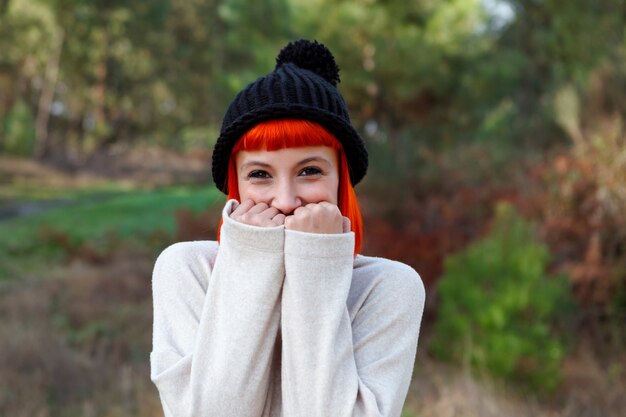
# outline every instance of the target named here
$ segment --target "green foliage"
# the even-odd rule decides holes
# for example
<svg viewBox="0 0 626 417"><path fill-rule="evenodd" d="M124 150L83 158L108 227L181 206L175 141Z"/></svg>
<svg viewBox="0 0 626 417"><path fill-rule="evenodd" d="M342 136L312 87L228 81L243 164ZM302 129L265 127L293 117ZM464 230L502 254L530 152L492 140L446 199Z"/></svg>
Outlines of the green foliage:
<svg viewBox="0 0 626 417"><path fill-rule="evenodd" d="M4 122L4 141L0 143L0 152L8 154L29 157L33 155L35 139L35 131L33 127L33 118L30 110L23 100L19 100L8 112L4 118L0 123Z"/></svg>
<svg viewBox="0 0 626 417"><path fill-rule="evenodd" d="M177 141L179 149L184 152L191 151L195 149L212 149L219 136L219 129L214 128L207 126L189 126L181 130L180 139Z"/></svg>
<svg viewBox="0 0 626 417"><path fill-rule="evenodd" d="M276 52L287 40L303 37L318 39L332 48L342 70L341 90L349 104L354 124L359 127L374 121L386 137L391 151L404 158L407 149L423 144L446 149L474 139L487 139L491 142L544 144L564 136L554 120L551 97L564 85L572 83L582 88L592 83L589 77L599 66L613 68L619 79L624 73L623 11L617 2L602 2L592 5L555 1L509 1L513 11L509 21L490 26L490 13L479 0L409 2L397 0L330 1L276 0L175 0L94 2L86 0L55 0L50 2L15 0L5 3L0 19L0 115L24 102L32 120L39 119L38 140L55 148L55 152L87 157L113 143L143 141L180 147L179 137L209 147L212 138L202 138L199 131L180 133L185 129L206 129L208 135L217 130L226 106L235 93L256 77L271 70ZM43 135L47 102L40 100L46 91L54 91L47 135ZM6 141L7 134L0 125L0 144Z"/></svg>
<svg viewBox="0 0 626 417"><path fill-rule="evenodd" d="M432 346L434 352L442 358L468 363L477 370L489 372L496 376L521 382L540 392L550 391L556 388L560 380L559 364L565 352L565 341L552 331L551 324L567 304L569 290L565 279L557 277L548 277L545 272L549 257L546 247L534 238L533 228L508 205L499 205L491 234L473 244L461 253L449 257L445 264L445 272L440 282L439 292L441 300Z"/></svg>

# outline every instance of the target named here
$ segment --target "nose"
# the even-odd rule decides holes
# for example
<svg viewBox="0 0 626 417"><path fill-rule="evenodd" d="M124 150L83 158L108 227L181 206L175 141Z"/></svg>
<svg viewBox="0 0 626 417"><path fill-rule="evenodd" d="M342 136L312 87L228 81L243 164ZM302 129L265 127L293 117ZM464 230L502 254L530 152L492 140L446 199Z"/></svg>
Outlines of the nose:
<svg viewBox="0 0 626 417"><path fill-rule="evenodd" d="M298 196L295 186L289 181L280 181L277 185L270 206L277 208L282 213L285 215L289 215L293 213L293 211L302 205L302 200Z"/></svg>

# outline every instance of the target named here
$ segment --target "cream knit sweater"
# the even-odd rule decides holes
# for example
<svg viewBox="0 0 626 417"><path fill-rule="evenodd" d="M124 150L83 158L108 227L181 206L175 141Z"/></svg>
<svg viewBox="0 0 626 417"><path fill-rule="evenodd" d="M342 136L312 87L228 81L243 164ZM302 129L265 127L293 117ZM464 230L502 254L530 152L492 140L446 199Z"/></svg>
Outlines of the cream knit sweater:
<svg viewBox="0 0 626 417"><path fill-rule="evenodd" d="M411 378L425 298L424 287L417 273L405 264L380 258L353 256L354 234L316 234L287 230L283 226L264 228L239 223L228 217L237 203L230 200L224 208L220 247L216 242L189 242L172 245L158 257L153 275L154 326L151 359L151 378L158 388L166 417L250 417L273 416L297 417L400 416Z"/></svg>

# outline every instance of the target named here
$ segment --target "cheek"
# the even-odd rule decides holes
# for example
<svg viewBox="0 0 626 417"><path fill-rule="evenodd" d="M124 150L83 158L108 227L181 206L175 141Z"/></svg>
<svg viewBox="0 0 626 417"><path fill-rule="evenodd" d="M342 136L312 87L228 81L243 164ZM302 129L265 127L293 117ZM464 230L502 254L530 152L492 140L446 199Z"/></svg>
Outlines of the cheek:
<svg viewBox="0 0 626 417"><path fill-rule="evenodd" d="M329 193L331 197L332 195L332 201L328 200L331 202L337 205L338 205L339 185L339 179L338 175L333 175L330 182L329 187Z"/></svg>
<svg viewBox="0 0 626 417"><path fill-rule="evenodd" d="M338 204L338 178L328 178L327 180L313 183L295 183L292 188L293 196L302 199L304 203L317 203L323 201L327 201L334 204ZM270 204L271 200L279 193L275 188L270 186L266 187L255 186L245 181L238 182L240 198L242 202L248 199L252 200L256 203L264 202Z"/></svg>
<svg viewBox="0 0 626 417"><path fill-rule="evenodd" d="M258 191L255 191L255 188L250 186L249 182L243 181L238 182L239 189L239 193L241 202L250 199L257 203L260 202L264 202L261 200L259 200L259 195Z"/></svg>
<svg viewBox="0 0 626 417"><path fill-rule="evenodd" d="M306 187L302 194L304 199L308 202L315 203L322 201L327 201L334 204L338 204L338 181L333 180L329 178L329 181L320 182L313 185L309 187Z"/></svg>
<svg viewBox="0 0 626 417"><path fill-rule="evenodd" d="M276 191L271 185L264 186L251 184L246 181L239 181L239 193L241 202L249 199L257 203L265 203L269 205L274 197L275 197Z"/></svg>

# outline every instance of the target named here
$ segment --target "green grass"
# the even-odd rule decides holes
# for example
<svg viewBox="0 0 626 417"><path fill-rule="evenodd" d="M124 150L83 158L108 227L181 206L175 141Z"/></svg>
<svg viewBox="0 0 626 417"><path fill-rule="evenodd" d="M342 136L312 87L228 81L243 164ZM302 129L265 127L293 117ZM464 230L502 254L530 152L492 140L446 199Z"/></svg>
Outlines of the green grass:
<svg viewBox="0 0 626 417"><path fill-rule="evenodd" d="M185 187L181 186L152 190L129 190L123 191L119 188L113 193L86 193L74 194L66 204L37 215L10 220L0 221L0 280L14 279L26 275L39 274L47 268L63 261L65 245L78 245L87 242L96 247L106 245L113 239L117 242L121 241L136 244L144 244L157 232L169 235L173 234L175 227L174 212L180 208L188 208L194 211L201 211L221 199L220 194L214 187Z"/></svg>
<svg viewBox="0 0 626 417"><path fill-rule="evenodd" d="M404 409L402 412L401 417L417 417L417 415L411 411Z"/></svg>

